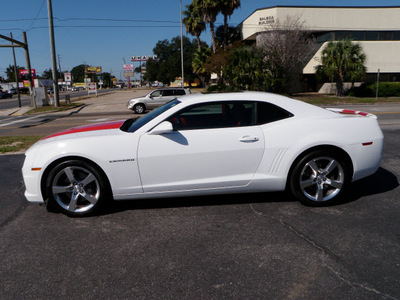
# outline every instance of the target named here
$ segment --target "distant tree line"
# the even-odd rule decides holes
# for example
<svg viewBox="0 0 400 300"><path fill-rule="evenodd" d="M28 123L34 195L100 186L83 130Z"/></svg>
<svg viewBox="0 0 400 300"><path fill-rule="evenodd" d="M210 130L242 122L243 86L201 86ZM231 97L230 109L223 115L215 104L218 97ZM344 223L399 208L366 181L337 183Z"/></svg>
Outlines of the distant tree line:
<svg viewBox="0 0 400 300"><path fill-rule="evenodd" d="M315 42L313 37L306 29L303 22L299 16L289 16L266 27L264 33L258 37L258 46L246 46L241 41L238 28L228 26L228 19L240 5L240 0L194 0L186 7L183 20L187 33L191 34L195 39L191 41L184 37L184 70L187 81L193 78L199 78L204 87L209 83L211 74L217 74L217 85L212 89L229 90L241 90L246 89L268 91L280 93L288 93L291 83L299 81L299 77L306 62L310 60L315 51ZM329 42L323 53L321 64L317 69L318 79L336 82L338 95L343 95L343 82L361 80L365 74L365 56L359 44L349 41ZM144 78L149 81L160 81L167 83L172 81L181 76L180 57L180 37L175 37L171 41L165 40L158 42L153 50L154 54L158 56L158 61L149 60L146 65L146 74ZM210 30L212 43L210 47L199 39L208 26ZM219 13L224 16L224 24L215 29L214 24ZM343 61L342 66L335 66L334 61Z"/></svg>

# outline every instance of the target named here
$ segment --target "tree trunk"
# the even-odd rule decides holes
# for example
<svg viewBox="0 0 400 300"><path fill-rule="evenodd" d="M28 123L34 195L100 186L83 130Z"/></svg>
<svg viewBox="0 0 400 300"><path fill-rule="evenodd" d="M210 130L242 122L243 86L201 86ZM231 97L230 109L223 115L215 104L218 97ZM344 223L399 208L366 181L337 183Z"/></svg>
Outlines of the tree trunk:
<svg viewBox="0 0 400 300"><path fill-rule="evenodd" d="M215 36L214 23L210 23L210 29L212 40L212 46L213 52L215 55L216 51L216 41Z"/></svg>
<svg viewBox="0 0 400 300"><path fill-rule="evenodd" d="M342 97L344 93L343 83L344 81L343 75L340 69L339 71L339 77L337 81L336 82L337 93L336 94L337 96Z"/></svg>
<svg viewBox="0 0 400 300"><path fill-rule="evenodd" d="M199 51L201 48L201 43L200 36L196 36L197 43Z"/></svg>
<svg viewBox="0 0 400 300"><path fill-rule="evenodd" d="M224 30L223 45L223 49L226 50L227 40L228 24L228 16L226 15L224 15Z"/></svg>

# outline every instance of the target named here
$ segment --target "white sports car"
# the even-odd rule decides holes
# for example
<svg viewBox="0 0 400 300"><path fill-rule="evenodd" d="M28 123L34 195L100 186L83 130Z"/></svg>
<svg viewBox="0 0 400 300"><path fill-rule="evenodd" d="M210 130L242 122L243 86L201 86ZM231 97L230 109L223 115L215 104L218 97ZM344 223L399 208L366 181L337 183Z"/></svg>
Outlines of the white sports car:
<svg viewBox="0 0 400 300"><path fill-rule="evenodd" d="M236 193L261 192L290 190L296 198L306 205L323 205L337 201L351 182L373 174L379 167L382 158L383 136L375 115L363 112L337 109L324 109L282 96L259 92L238 92L215 94L196 94L175 99L140 118L75 128L54 134L39 141L26 152L23 173L26 189L25 196L29 201L43 203L52 209L57 209L69 215L79 216L91 214L108 201L112 200Z"/></svg>

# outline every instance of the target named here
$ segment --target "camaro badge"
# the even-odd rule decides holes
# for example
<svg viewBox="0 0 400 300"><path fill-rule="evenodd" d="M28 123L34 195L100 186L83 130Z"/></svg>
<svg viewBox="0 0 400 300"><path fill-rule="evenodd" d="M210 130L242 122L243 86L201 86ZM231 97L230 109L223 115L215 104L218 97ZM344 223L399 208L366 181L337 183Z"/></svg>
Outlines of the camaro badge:
<svg viewBox="0 0 400 300"><path fill-rule="evenodd" d="M115 163L126 162L135 161L135 159L121 159L119 160L110 160L109 163Z"/></svg>

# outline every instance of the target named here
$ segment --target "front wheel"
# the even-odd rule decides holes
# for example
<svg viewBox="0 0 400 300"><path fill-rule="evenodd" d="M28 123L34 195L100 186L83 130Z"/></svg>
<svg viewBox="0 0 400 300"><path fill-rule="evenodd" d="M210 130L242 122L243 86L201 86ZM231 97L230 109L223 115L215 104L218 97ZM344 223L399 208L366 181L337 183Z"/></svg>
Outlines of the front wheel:
<svg viewBox="0 0 400 300"><path fill-rule="evenodd" d="M86 216L92 214L99 209L106 200L109 194L108 184L105 179L95 167L88 163L79 160L64 161L54 167L50 172L46 180L47 204L49 210L56 210L70 216Z"/></svg>
<svg viewBox="0 0 400 300"><path fill-rule="evenodd" d="M328 151L319 150L310 153L304 156L294 167L290 181L291 190L294 196L301 202L306 205L313 206L321 206L331 204L340 198L347 186L350 180L350 176L349 168L344 159L339 155L332 151Z"/></svg>
<svg viewBox="0 0 400 300"><path fill-rule="evenodd" d="M142 104L138 104L134 106L134 110L137 114L141 114L144 113L145 109L145 106Z"/></svg>

